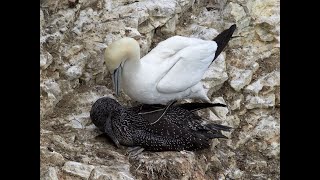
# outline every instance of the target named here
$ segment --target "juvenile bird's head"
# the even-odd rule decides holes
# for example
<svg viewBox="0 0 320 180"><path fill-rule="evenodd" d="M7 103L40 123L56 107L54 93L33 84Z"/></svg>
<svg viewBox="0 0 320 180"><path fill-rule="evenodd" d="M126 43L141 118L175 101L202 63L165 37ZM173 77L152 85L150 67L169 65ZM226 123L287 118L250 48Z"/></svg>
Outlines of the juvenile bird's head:
<svg viewBox="0 0 320 180"><path fill-rule="evenodd" d="M120 85L121 85L120 79L121 81L122 70L124 63L128 60L133 60L138 61L140 58L140 48L139 44L135 39L127 37L125 37L110 44L106 49L104 55L106 65L108 69L112 74L112 78L114 89L116 93L117 97L118 96L121 89Z"/></svg>
<svg viewBox="0 0 320 180"><path fill-rule="evenodd" d="M90 111L90 117L94 125L100 129L104 129L104 125L107 120L107 118L112 118L112 116L113 116L122 109L122 106L115 100L111 98L107 97L103 97L99 99L98 99L93 105Z"/></svg>

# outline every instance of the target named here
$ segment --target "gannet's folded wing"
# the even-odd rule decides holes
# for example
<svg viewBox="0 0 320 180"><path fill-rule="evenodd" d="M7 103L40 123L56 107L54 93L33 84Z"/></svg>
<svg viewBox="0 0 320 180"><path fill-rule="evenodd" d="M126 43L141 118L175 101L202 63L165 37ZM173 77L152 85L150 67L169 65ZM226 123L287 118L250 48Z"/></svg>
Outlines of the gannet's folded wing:
<svg viewBox="0 0 320 180"><path fill-rule="evenodd" d="M157 85L157 91L164 93L175 93L184 91L198 83L202 78L203 75L213 60L215 55L215 52L217 48L217 44L213 41L204 41L199 44L194 44L186 47L177 52L172 58L171 56L172 60L177 62L170 68ZM170 61L171 59L166 59Z"/></svg>

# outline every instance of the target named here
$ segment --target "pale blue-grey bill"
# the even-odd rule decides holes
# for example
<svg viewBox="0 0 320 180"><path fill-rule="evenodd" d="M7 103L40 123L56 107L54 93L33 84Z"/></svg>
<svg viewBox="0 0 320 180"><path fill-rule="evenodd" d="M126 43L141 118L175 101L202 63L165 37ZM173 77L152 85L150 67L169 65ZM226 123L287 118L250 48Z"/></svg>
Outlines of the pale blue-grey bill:
<svg viewBox="0 0 320 180"><path fill-rule="evenodd" d="M116 69L115 69L112 75L112 78L114 90L116 94L116 96L119 96L121 88L121 77L122 71L122 67L121 65Z"/></svg>

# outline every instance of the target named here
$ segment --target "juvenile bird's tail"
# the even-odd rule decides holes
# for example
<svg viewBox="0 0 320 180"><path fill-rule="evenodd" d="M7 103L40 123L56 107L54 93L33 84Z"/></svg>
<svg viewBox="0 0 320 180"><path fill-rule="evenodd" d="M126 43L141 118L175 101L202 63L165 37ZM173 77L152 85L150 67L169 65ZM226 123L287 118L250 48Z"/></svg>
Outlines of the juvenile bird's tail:
<svg viewBox="0 0 320 180"><path fill-rule="evenodd" d="M221 125L217 124L211 123L209 124L204 125L204 130L202 130L203 132L200 131L201 134L210 139L217 138L228 138L222 134L221 131L229 131L233 128L226 126Z"/></svg>
<svg viewBox="0 0 320 180"><path fill-rule="evenodd" d="M214 57L213 61L219 56L226 46L230 40L236 28L236 26L234 23L230 28L225 30L222 32L212 40L217 43L217 49L215 53L215 57Z"/></svg>
<svg viewBox="0 0 320 180"><path fill-rule="evenodd" d="M212 131L229 131L233 128L226 126L212 123L204 125Z"/></svg>

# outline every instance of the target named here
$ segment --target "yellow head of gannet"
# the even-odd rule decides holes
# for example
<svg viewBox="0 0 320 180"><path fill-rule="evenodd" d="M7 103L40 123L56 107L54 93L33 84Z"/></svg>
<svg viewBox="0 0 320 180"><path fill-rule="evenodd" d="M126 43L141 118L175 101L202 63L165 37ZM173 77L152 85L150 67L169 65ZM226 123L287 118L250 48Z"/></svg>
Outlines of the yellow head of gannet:
<svg viewBox="0 0 320 180"><path fill-rule="evenodd" d="M140 48L139 44L135 39L127 37L126 37L112 43L106 48L104 56L106 65L108 69L112 74L112 78L114 89L116 93L117 97L118 96L121 89L121 81L120 83L122 72L123 64L128 60L136 61L140 59Z"/></svg>

